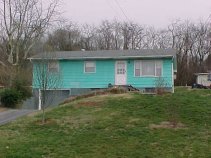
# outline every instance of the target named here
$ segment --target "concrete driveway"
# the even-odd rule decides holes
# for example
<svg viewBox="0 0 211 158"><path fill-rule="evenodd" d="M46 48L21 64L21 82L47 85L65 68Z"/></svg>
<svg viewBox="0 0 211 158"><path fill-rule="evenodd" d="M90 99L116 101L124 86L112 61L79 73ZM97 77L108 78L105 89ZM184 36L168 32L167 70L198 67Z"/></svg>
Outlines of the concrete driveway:
<svg viewBox="0 0 211 158"><path fill-rule="evenodd" d="M12 110L14 109L10 109L2 112L0 112L0 125L2 125L12 121L18 118L26 115L31 113L35 111L36 110L21 109L16 109Z"/></svg>

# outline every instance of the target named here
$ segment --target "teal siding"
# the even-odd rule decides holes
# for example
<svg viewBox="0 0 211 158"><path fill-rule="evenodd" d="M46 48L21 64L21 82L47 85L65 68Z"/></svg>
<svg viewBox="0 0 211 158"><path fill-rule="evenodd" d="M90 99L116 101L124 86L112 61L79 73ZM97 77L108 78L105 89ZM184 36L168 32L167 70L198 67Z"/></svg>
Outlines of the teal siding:
<svg viewBox="0 0 211 158"><path fill-rule="evenodd" d="M132 59L127 65L127 84L131 84L132 86L140 88L144 88L148 87L151 88L156 86L156 80L158 80L158 77L135 77L134 74L134 62ZM172 87L172 59L163 59L163 67L162 78L164 78L165 82L167 85L167 87Z"/></svg>
<svg viewBox="0 0 211 158"><path fill-rule="evenodd" d="M84 61L80 60L60 60L59 64L60 64L61 84L59 85L61 85L60 89L81 88L107 88L109 83L113 84L114 86L115 82L115 60L96 60L96 73L84 73ZM134 74L134 60L127 60L127 84L133 85L135 87L140 88L151 87L155 87L155 81L158 77L135 77ZM172 87L172 59L163 59L163 76L166 82L167 84L168 82L168 87ZM33 82L34 84L36 80L36 77L33 78ZM39 88L37 87L33 84L34 88Z"/></svg>
<svg viewBox="0 0 211 158"><path fill-rule="evenodd" d="M33 88L38 88L43 89L41 88L47 87L47 89L61 88L62 86L62 78L63 76L58 73L54 73L48 72L48 61L36 62L37 61L33 62L33 83L32 81Z"/></svg>
<svg viewBox="0 0 211 158"><path fill-rule="evenodd" d="M47 64L48 63L44 62L41 67L40 64L37 62L33 62L33 80L32 84L33 88L40 88L43 86L40 84L44 83L41 81L40 82L38 78L42 78L43 79L48 77L44 76L46 74L47 70ZM42 75L43 73L43 78L41 77Z"/></svg>
<svg viewBox="0 0 211 158"><path fill-rule="evenodd" d="M114 69L115 65L115 61L113 60L97 60L96 63L96 72L94 73L84 73L84 61L73 61L63 60L65 61L60 61L60 65L61 71L63 78L63 88L107 88L109 83L114 83L114 74L115 70Z"/></svg>

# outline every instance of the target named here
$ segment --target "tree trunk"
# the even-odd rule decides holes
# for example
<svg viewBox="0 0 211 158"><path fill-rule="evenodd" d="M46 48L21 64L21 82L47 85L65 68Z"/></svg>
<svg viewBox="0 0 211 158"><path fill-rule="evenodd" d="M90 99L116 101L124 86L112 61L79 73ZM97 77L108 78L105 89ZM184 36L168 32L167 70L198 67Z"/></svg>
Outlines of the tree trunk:
<svg viewBox="0 0 211 158"><path fill-rule="evenodd" d="M46 123L45 122L45 108L43 106L42 111L42 124Z"/></svg>

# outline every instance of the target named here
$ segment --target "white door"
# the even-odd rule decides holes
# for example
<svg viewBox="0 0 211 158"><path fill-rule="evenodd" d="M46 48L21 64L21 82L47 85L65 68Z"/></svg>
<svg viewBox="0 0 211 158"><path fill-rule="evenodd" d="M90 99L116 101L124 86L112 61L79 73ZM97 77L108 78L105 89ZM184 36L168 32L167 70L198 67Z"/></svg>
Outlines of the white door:
<svg viewBox="0 0 211 158"><path fill-rule="evenodd" d="M127 73L126 74L127 70L127 66L126 63L127 65L126 61L116 61L115 68L115 85L126 85Z"/></svg>

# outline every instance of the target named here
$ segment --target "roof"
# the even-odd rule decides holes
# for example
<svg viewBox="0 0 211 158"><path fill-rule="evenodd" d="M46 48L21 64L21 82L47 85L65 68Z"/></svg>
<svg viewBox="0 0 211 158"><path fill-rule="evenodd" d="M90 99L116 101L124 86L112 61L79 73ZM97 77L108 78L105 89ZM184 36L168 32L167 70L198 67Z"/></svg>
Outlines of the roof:
<svg viewBox="0 0 211 158"><path fill-rule="evenodd" d="M138 50L107 50L87 51L59 51L44 53L38 54L29 58L30 60L49 59L55 59L64 60L62 59L71 60L90 59L115 59L142 58L167 58L176 56L176 50L172 49L142 49Z"/></svg>

